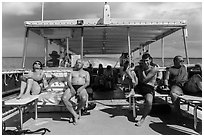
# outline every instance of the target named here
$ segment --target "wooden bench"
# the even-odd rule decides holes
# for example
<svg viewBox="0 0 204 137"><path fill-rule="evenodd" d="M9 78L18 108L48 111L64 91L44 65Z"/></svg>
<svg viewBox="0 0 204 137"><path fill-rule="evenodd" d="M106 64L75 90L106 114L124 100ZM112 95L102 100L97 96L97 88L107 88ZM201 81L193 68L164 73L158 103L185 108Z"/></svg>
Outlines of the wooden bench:
<svg viewBox="0 0 204 137"><path fill-rule="evenodd" d="M189 105L195 106L194 107L193 113L194 119L194 129L198 128L197 127L197 108L198 110L199 106L201 106L200 109L202 109L202 97L200 97L189 95L181 95L183 96L179 96L180 102L182 101L183 102L188 104L188 111L189 109Z"/></svg>
<svg viewBox="0 0 204 137"><path fill-rule="evenodd" d="M137 111L136 110L137 106L135 105L137 105L137 101L135 101L139 98L143 98L144 97L140 94L135 94L130 96L129 97L129 107L132 111L133 109L133 117L136 118L137 116ZM167 104L168 100L167 100L169 96L168 94L161 94L155 91L155 93L154 97L159 98L157 97L161 98L165 98L165 101ZM131 101L132 99L132 103Z"/></svg>

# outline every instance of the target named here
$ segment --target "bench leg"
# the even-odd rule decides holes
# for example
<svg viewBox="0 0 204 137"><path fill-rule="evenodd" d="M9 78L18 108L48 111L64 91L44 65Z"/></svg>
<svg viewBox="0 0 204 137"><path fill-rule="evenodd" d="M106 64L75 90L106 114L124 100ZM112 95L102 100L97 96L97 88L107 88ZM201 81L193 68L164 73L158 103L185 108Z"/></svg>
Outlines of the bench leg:
<svg viewBox="0 0 204 137"><path fill-rule="evenodd" d="M36 121L38 117L37 114L37 107L38 99L36 99L35 102L35 119Z"/></svg>
<svg viewBox="0 0 204 137"><path fill-rule="evenodd" d="M135 97L133 97L133 117L136 118L136 110Z"/></svg>
<svg viewBox="0 0 204 137"><path fill-rule="evenodd" d="M131 110L131 96L129 96L129 110Z"/></svg>
<svg viewBox="0 0 204 137"><path fill-rule="evenodd" d="M197 125L197 112L198 104L196 104L194 108L194 128L196 131Z"/></svg>
<svg viewBox="0 0 204 137"><path fill-rule="evenodd" d="M20 106L18 106L20 117L20 130L24 129L23 128L23 108Z"/></svg>

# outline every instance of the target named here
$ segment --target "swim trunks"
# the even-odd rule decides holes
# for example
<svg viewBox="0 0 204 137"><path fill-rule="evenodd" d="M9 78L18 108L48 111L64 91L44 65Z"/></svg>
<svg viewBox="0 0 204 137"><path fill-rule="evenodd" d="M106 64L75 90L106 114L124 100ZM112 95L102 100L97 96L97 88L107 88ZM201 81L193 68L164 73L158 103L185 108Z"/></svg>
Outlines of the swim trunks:
<svg viewBox="0 0 204 137"><path fill-rule="evenodd" d="M146 84L143 84L141 83L137 85L137 87L136 85L134 89L135 91L136 92L144 96L149 93L150 94L154 95L154 87L150 85Z"/></svg>

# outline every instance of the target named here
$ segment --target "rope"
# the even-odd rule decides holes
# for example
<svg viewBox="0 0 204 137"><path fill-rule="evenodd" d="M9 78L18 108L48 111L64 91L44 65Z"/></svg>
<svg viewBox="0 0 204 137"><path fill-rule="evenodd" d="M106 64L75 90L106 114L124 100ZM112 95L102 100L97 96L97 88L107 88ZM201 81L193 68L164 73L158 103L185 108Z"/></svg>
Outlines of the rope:
<svg viewBox="0 0 204 137"><path fill-rule="evenodd" d="M3 129L2 134L5 135L17 135L30 134L37 133L41 133L41 135L43 135L47 132L51 132L49 129L45 128L41 128L37 130L31 131L30 129L24 130L6 130L6 126L5 123L2 123Z"/></svg>

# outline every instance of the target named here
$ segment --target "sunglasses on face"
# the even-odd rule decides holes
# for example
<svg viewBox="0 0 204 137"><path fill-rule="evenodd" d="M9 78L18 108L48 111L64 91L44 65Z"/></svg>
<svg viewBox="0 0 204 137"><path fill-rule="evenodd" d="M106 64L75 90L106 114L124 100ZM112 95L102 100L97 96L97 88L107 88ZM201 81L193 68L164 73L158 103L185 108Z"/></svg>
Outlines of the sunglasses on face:
<svg viewBox="0 0 204 137"><path fill-rule="evenodd" d="M184 62L184 60L180 60L179 62Z"/></svg>
<svg viewBox="0 0 204 137"><path fill-rule="evenodd" d="M33 63L35 64L42 65L40 64L42 63L38 62Z"/></svg>

